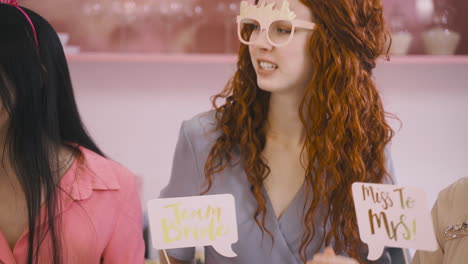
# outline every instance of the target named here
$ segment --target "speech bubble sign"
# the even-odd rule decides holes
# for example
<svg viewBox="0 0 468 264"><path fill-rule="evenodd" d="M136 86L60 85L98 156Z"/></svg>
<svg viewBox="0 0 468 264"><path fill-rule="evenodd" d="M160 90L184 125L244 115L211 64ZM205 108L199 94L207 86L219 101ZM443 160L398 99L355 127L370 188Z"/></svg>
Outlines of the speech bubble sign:
<svg viewBox="0 0 468 264"><path fill-rule="evenodd" d="M153 246L157 249L168 249L190 247L206 246L210 245L220 254L227 257L234 257L238 255L232 250L231 244L238 242L238 236L234 197L230 194L221 194L219 195L211 195L157 199L153 199L148 202L148 210L149 222Z"/></svg>
<svg viewBox="0 0 468 264"><path fill-rule="evenodd" d="M362 241L368 245L369 251L368 260L377 260L382 254L385 246L403 248L411 248L432 251L437 250L437 244L434 232L432 220L428 206L425 192L421 189L391 185L381 184L374 184L357 182L352 184L352 191L360 236Z"/></svg>

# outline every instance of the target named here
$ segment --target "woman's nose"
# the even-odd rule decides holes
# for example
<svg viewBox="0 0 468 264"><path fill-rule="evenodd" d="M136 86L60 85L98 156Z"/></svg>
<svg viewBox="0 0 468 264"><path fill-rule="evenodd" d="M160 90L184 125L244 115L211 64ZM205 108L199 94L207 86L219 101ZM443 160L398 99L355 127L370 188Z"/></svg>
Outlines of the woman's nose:
<svg viewBox="0 0 468 264"><path fill-rule="evenodd" d="M263 29L262 29L257 37L256 41L252 44L253 46L258 48L267 50L271 50L273 46L270 44L267 38L267 30Z"/></svg>

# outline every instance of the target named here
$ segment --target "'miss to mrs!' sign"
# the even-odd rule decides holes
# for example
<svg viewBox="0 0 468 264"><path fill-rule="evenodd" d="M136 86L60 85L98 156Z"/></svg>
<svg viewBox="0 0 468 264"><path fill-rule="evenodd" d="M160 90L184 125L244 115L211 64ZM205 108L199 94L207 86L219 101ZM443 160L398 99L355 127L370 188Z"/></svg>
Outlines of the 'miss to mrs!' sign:
<svg viewBox="0 0 468 264"><path fill-rule="evenodd" d="M381 256L385 246L404 248L412 248L431 251L436 250L437 246L432 221L428 207L425 192L420 189L392 185L361 183L355 183L352 185L352 189L360 236L362 241L368 245L369 249L368 260L376 260Z"/></svg>
<svg viewBox="0 0 468 264"><path fill-rule="evenodd" d="M231 244L236 243L238 239L237 224L236 218L234 197L230 194L223 194L221 195L212 195L172 198L158 199L148 201L148 210L151 234L153 246L158 249L168 249L211 245L218 253L227 257L234 257L238 255L231 249Z"/></svg>

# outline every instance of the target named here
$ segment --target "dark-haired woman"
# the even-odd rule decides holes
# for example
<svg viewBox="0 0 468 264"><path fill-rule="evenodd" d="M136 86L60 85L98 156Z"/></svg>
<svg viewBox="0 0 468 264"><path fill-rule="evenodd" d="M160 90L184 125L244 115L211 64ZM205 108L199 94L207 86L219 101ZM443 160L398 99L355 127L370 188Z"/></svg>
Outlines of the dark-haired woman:
<svg viewBox="0 0 468 264"><path fill-rule="evenodd" d="M381 56L388 33L383 18L381 1L365 0L265 0L253 5L243 2L237 20L239 37L241 41L237 71L224 90L213 98L214 111L200 114L182 124L175 154L170 182L161 193L161 197L188 196L206 194L231 193L235 196L239 239L232 247L238 256L233 258L223 257L210 247L205 248L206 264L222 263L297 264L313 260L312 263L365 263L366 248L359 238L350 185L355 182L391 183L392 165L386 148L394 133L386 121L382 102L372 77L377 58ZM174 263L189 263L193 257L193 248L167 250ZM387 251L377 263L403 263ZM320 254L329 245L333 250ZM216 104L217 99L222 99L221 105Z"/></svg>
<svg viewBox="0 0 468 264"><path fill-rule="evenodd" d="M0 264L53 264L144 263L144 244L142 236L141 204L133 174L117 163L107 159L86 131L78 112L74 97L67 64L59 38L51 26L39 15L18 5L15 0L0 0L0 192Z"/></svg>

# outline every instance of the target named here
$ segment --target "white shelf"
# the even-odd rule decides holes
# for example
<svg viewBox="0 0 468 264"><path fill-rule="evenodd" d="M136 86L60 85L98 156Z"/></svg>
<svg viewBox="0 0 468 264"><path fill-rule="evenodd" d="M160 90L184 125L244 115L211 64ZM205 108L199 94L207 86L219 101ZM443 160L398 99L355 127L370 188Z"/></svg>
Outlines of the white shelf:
<svg viewBox="0 0 468 264"><path fill-rule="evenodd" d="M78 54L68 54L67 57L68 61L72 63L77 62L94 62L98 63L107 62L132 63L176 63L199 64L228 64L235 63L237 59L237 55L231 54L171 54L149 53L80 53Z"/></svg>
<svg viewBox="0 0 468 264"><path fill-rule="evenodd" d="M237 60L237 55L233 54L169 54L147 53L80 53L66 55L70 63L80 62L93 63L105 63L109 62L128 63L165 63L188 64L234 64ZM410 55L408 56L391 56L389 62L383 59L379 59L378 63L403 64L468 64L468 55L442 56L418 55Z"/></svg>
<svg viewBox="0 0 468 264"><path fill-rule="evenodd" d="M409 55L407 56L391 56L389 61L385 61L385 63L398 64L468 64L468 55L463 55L443 56L421 55Z"/></svg>

